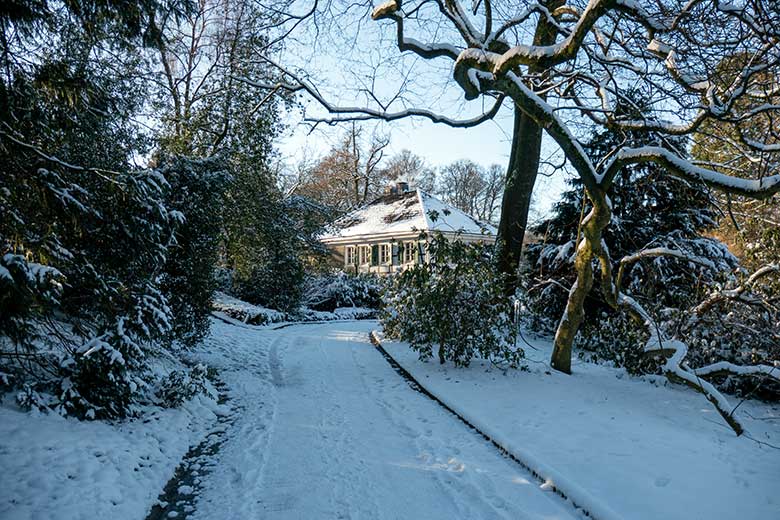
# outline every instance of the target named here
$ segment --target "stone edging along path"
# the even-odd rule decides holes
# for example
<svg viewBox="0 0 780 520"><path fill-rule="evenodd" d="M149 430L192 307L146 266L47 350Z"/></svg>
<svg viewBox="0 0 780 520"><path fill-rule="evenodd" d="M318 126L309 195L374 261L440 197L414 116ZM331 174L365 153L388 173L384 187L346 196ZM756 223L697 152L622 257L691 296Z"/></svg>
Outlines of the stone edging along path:
<svg viewBox="0 0 780 520"><path fill-rule="evenodd" d="M538 468L537 464L530 463L526 458L498 440L483 429L478 427L474 423L430 391L392 357L383 346L376 331L371 331L369 335L370 341L392 367L412 388L435 402L489 442L503 455L519 465L534 477L538 483L559 496L584 515L595 520L617 520L622 517L615 512L601 504L594 504L583 490L566 488L579 488L575 486L562 486L558 484L552 484L552 479L548 476L549 472Z"/></svg>

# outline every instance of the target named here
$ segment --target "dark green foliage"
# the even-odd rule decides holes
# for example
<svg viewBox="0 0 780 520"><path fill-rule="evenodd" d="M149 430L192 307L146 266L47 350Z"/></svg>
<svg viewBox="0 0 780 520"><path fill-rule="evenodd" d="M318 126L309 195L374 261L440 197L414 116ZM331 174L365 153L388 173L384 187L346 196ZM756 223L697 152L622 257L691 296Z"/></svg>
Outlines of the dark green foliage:
<svg viewBox="0 0 780 520"><path fill-rule="evenodd" d="M207 394L214 391L208 379L210 374L208 368L202 364L197 364L187 372L180 370L176 370L171 373L161 381L157 394L164 407L175 407L179 406L184 402L200 394Z"/></svg>
<svg viewBox="0 0 780 520"><path fill-rule="evenodd" d="M656 372L660 365L660 359L645 356L641 346L647 342L649 335L645 327L638 327L636 322L628 313L604 312L597 319L584 322L575 340L574 346L579 352L579 356L594 362L607 362L619 367L624 367L629 374L637 375Z"/></svg>
<svg viewBox="0 0 780 520"><path fill-rule="evenodd" d="M613 208L612 221L604 232L604 240L614 263L615 273L620 258L648 248L664 247L709 260L713 266L704 266L668 257L661 257L640 261L628 271L621 287L641 302L654 309L687 306L698 300L704 293L707 284L713 283L720 273L737 267L736 259L721 242L703 235L716 224L713 201L706 187L673 177L655 165L641 164L623 169L608 194ZM527 300L528 306L537 317L531 320L549 331L557 325L557 320L545 319L550 316L558 317L562 314L568 295L568 289L574 281L573 262L581 218L592 208L578 179L572 179L560 202L555 205L552 216L531 228L542 242L528 246L525 259ZM612 150L621 145L638 146L652 144L652 136L638 133L618 134L604 130L593 134L583 147L596 165ZM603 313L610 316L614 311L603 301L598 278L586 302L585 329ZM641 109L632 108L629 112L641 115ZM641 108L643 101L640 97L635 104ZM678 147L684 148L685 143L676 143Z"/></svg>
<svg viewBox="0 0 780 520"><path fill-rule="evenodd" d="M27 385L26 395L48 396L34 401L66 413L89 418L115 417L129 414L149 380L145 358L170 330L170 309L157 283L178 218L165 205L167 182L158 171L139 171L130 160L148 149L133 120L143 99L143 87L137 80L138 55L134 51L133 31L112 33L117 23L127 22L112 2L105 2L95 13L62 9L50 12L45 4L34 31L19 27L16 13L2 19L5 29L18 28L17 32L7 31L0 92L0 213L0 371L11 375L17 386Z"/></svg>
<svg viewBox="0 0 780 520"><path fill-rule="evenodd" d="M232 268L233 293L248 302L287 312L296 310L301 301L304 277L304 258L325 254L325 248L314 238L323 221L321 208L304 198L295 196L283 198L276 188L257 186L268 181L258 176L245 192L230 192L229 197L236 206L229 205L226 238L226 254L228 263ZM245 180L253 178L248 175Z"/></svg>
<svg viewBox="0 0 780 520"><path fill-rule="evenodd" d="M285 242L269 243L271 249L264 262L253 269L247 279L241 281L238 290L239 297L248 302L284 312L293 312L299 307L302 295L304 272L303 265L297 251L293 251Z"/></svg>
<svg viewBox="0 0 780 520"><path fill-rule="evenodd" d="M184 220L177 229L174 242L169 247L168 257L161 281L162 288L168 299L173 315L171 339L176 339L186 346L193 346L208 334L213 293L217 286L215 268L218 262L223 228L223 211L226 187L231 180L223 160L216 158L196 160L179 157L166 160L161 170L170 184L168 203L169 208L184 215Z"/></svg>
<svg viewBox="0 0 780 520"><path fill-rule="evenodd" d="M474 356L506 363L516 367L523 358L522 350L513 348L513 332L508 299L504 298L502 279L496 274L490 253L491 249L480 244L468 244L458 240L451 241L439 233L430 238L427 252L431 263L420 264L395 276L390 282L385 295L385 306L381 313L382 324L386 335L409 343L423 360L432 357L434 347L438 347L439 362L451 361L458 366L467 366Z"/></svg>
<svg viewBox="0 0 780 520"><path fill-rule="evenodd" d="M613 219L604 233L604 240L611 256L615 274L621 258L649 248L665 248L703 259L708 265L663 256L639 261L626 270L621 287L660 320L672 309L686 309L702 299L712 287L737 267L737 261L724 244L704 234L716 226L714 201L706 187L673 177L661 168L650 164L641 164L623 169L608 194L613 208ZM577 179L569 181L570 188L554 208L553 216L532 228L543 241L528 247L525 260L526 278L524 298L530 313L526 318L528 325L552 333L565 309L569 288L574 282L573 262L581 218L591 209L590 202L585 200L581 182ZM603 300L598 276L585 303L585 318L575 344L602 359L608 359L635 372L648 369L648 365L629 349L639 349L646 331L644 325L630 321L621 310L614 310ZM612 150L621 146L639 146L654 144L652 136L638 133L618 134L604 130L593 134L583 148L597 165ZM641 117L643 101L639 96L635 107L627 111L637 117ZM685 142L675 143L678 148L685 148Z"/></svg>

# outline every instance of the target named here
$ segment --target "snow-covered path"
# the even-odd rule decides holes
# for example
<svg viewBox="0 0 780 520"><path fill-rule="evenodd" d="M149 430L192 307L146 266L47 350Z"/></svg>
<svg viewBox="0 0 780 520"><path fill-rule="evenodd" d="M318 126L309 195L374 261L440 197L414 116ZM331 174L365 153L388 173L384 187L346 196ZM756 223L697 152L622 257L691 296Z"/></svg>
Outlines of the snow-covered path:
<svg viewBox="0 0 780 520"><path fill-rule="evenodd" d="M258 330L217 323L201 357L221 369L222 376L230 388L233 405L243 409L214 461L212 471L203 477L192 517L207 519L329 519L346 518L355 519L570 518L577 513L556 495L542 490L518 465L500 455L493 446L426 397L412 390L369 343L367 334L375 323L333 323L321 325L300 325L278 330Z"/></svg>

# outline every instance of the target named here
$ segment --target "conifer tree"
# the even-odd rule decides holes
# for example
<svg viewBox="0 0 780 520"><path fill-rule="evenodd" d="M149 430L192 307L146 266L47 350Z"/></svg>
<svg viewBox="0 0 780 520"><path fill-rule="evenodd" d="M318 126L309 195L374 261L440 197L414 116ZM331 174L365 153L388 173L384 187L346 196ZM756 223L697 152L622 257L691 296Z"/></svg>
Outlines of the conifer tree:
<svg viewBox="0 0 780 520"><path fill-rule="evenodd" d="M611 224L605 231L603 237L615 265L615 271L621 258L648 248L664 247L711 260L711 266L694 265L671 257L658 257L640 262L631 269L622 284L636 297L643 299L651 308L682 307L691 304L703 295L706 288L722 271L732 270L738 263L725 245L704 235L707 231L717 226L714 201L706 186L673 177L658 166L648 163L624 168L608 194L614 210ZM572 265L582 220L591 208L578 177L568 181L569 188L554 207L552 216L534 226L532 230L541 241L529 247L526 256L531 300L544 315L559 316L566 304L566 291L574 280ZM637 132L619 133L603 130L593 133L583 147L594 163L604 160L607 153L621 143L631 147L653 144L653 135ZM585 323L589 321L587 316L609 311L596 283L590 294ZM633 93L631 104L625 103L621 110L634 117L640 117L648 103L639 93ZM686 143L666 140L663 145L685 150ZM553 328L555 323L538 323Z"/></svg>

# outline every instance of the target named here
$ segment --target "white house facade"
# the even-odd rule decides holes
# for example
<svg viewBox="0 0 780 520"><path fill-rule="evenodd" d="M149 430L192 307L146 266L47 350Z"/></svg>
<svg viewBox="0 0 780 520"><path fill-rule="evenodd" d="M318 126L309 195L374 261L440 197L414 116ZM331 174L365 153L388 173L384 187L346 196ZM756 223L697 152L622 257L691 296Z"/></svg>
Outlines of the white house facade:
<svg viewBox="0 0 780 520"><path fill-rule="evenodd" d="M438 233L467 242L495 243L496 228L489 224L481 222L419 189L409 189L407 183L398 183L390 192L370 203L347 214L333 223L320 239L331 251L334 263L342 266L347 271L358 273L392 274L409 268L418 263L426 262L426 240L420 238L423 233L428 236Z"/></svg>

